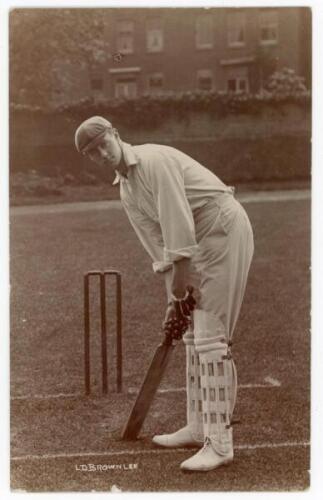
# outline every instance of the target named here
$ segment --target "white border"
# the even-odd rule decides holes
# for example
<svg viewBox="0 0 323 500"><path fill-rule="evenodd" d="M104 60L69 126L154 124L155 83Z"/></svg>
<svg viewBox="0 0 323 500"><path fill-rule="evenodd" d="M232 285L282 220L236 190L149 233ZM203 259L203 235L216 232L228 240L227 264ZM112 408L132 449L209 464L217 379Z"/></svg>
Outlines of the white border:
<svg viewBox="0 0 323 500"><path fill-rule="evenodd" d="M237 495L247 497L251 495L266 499L272 497L287 498L299 496L303 498L321 498L323 490L323 410L323 347L321 327L323 310L322 303L323 292L322 287L323 266L322 262L323 240L323 189L322 182L323 154L322 125L323 107L322 98L323 78L322 72L323 64L323 2L316 0L300 1L276 0L222 1L214 0L196 1L192 0L178 1L125 1L121 0L99 1L67 1L58 0L26 1L0 0L0 75L8 75L8 39L7 20L9 8L18 7L91 7L189 7L228 7L287 6L296 7L307 6L312 7L313 21L313 165L312 272L312 440L311 488L307 492L295 493L253 493L249 492L225 494L217 493L205 493L228 499ZM7 170L8 159L8 79L1 78L0 91L1 171L0 194L0 207L2 218L0 248L1 269L0 278L1 293L0 310L1 326L0 345L2 356L0 367L1 393L0 406L2 414L0 429L0 492L2 499L12 495L8 489L9 477L9 360L5 353L9 353L9 341L8 286L9 282L8 261L8 227L6 223L8 219L8 174ZM44 493L36 496L49 499L68 494ZM102 498L102 494L85 494L81 498ZM142 493L132 494L130 498L139 497ZM182 495L167 493L167 497ZM184 494L190 496L197 493Z"/></svg>
<svg viewBox="0 0 323 500"><path fill-rule="evenodd" d="M1 382L0 401L1 414L0 425L0 473L0 495L3 496L3 491L7 494L9 479L9 465L8 461L9 453L9 362L9 258L9 236L8 213L8 152L9 148L8 123L8 78L4 78L8 73L8 32L6 19L7 13L0 0L0 74L2 75L0 89L0 134L1 138L0 157L0 211L2 220L0 226L0 291L1 295L0 306L1 329L0 340L0 352L2 353L0 365L0 378Z"/></svg>

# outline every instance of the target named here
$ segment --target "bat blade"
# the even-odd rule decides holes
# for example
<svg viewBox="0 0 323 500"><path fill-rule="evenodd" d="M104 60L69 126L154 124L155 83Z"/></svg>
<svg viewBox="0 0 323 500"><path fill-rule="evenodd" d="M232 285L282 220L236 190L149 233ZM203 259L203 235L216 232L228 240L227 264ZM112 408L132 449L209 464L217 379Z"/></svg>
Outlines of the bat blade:
<svg viewBox="0 0 323 500"><path fill-rule="evenodd" d="M161 381L169 360L171 354L175 346L171 343L163 343L158 346L149 367L137 397L122 433L122 440L135 440L139 434L152 402Z"/></svg>

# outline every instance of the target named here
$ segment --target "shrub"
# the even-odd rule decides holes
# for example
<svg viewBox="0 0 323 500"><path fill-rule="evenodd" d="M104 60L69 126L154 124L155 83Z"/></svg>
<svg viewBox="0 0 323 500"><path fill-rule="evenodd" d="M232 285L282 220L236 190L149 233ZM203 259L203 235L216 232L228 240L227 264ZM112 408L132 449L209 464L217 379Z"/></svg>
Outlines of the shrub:
<svg viewBox="0 0 323 500"><path fill-rule="evenodd" d="M295 98L302 97L307 97L309 93L305 85L305 79L297 75L293 69L288 68L284 67L281 71L274 72L269 78L264 87L272 98L287 98L291 96Z"/></svg>
<svg viewBox="0 0 323 500"><path fill-rule="evenodd" d="M34 113L44 113L63 112L73 118L84 119L91 115L100 114L118 118L118 123L133 127L138 126L152 128L158 128L166 118L172 115L182 120L187 119L192 111L206 111L212 115L223 116L230 114L257 114L261 112L263 106L280 104L284 102L296 102L307 105L310 99L310 94L305 88L301 78L292 74L293 70L285 70L279 73L275 73L269 81L266 89L257 94L232 94L203 91L193 91L178 93L169 93L157 96L144 95L134 99L128 99L108 100L97 102L90 98L52 108L44 108L11 103L11 111L22 111Z"/></svg>

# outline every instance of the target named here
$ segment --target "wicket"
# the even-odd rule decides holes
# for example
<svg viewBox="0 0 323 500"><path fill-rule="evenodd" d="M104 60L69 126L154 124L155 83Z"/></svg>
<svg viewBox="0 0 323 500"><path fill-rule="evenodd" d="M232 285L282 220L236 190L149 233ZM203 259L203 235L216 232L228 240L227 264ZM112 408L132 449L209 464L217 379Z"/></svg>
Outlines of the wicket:
<svg viewBox="0 0 323 500"><path fill-rule="evenodd" d="M85 391L88 396L91 392L90 348L90 277L99 276L100 282L100 308L101 330L101 354L102 376L102 390L103 394L108 394L108 370L107 347L106 301L106 276L115 276L116 280L116 371L116 376L117 392L122 392L122 301L121 272L113 270L97 271L88 271L84 276L84 352L85 374Z"/></svg>

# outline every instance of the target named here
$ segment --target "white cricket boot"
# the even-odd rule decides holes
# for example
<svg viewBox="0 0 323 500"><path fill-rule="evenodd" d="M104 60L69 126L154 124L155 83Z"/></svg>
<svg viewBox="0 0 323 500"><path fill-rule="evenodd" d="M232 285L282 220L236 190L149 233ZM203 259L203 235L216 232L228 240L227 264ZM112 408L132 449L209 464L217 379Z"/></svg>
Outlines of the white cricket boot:
<svg viewBox="0 0 323 500"><path fill-rule="evenodd" d="M208 471L213 470L222 465L228 465L233 459L232 429L228 428L224 434L223 432L220 438L215 435L211 437L206 437L202 449L198 451L195 455L183 462L180 466L182 470L191 471Z"/></svg>
<svg viewBox="0 0 323 500"><path fill-rule="evenodd" d="M153 443L162 446L170 448L183 447L202 447L204 440L202 417L202 403L201 390L200 367L199 357L194 345L194 336L190 327L183 337L183 341L186 346L186 377L187 399L187 425L175 433L163 435L157 435L153 437Z"/></svg>
<svg viewBox="0 0 323 500"><path fill-rule="evenodd" d="M221 322L214 316L201 310L196 310L194 314L195 338L195 345L200 361L200 372L202 393L203 427L205 440L203 448L192 457L181 464L181 470L207 471L215 469L221 465L230 463L233 459L233 445L232 430L230 423L235 400L236 384L236 373L232 366L231 355L226 341L224 328Z"/></svg>
<svg viewBox="0 0 323 500"><path fill-rule="evenodd" d="M197 441L193 436L188 425L177 431L171 434L159 435L154 436L152 440L154 444L165 447L169 448L186 447L201 447L203 444L203 440Z"/></svg>

